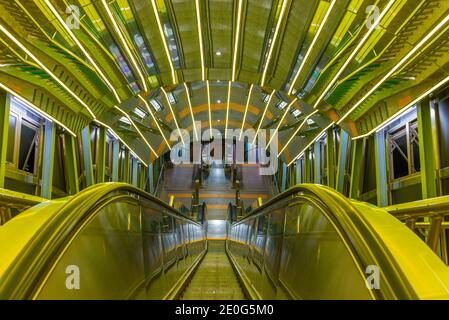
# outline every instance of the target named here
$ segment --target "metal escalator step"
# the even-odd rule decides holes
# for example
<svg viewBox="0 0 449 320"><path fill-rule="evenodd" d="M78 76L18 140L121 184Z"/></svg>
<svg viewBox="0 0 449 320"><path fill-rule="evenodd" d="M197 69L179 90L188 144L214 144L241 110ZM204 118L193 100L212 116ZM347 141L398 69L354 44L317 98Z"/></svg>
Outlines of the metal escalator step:
<svg viewBox="0 0 449 320"><path fill-rule="evenodd" d="M212 247L210 251L206 255L182 294L181 299L186 300L242 300L246 298L243 291L226 254L223 247L218 250Z"/></svg>

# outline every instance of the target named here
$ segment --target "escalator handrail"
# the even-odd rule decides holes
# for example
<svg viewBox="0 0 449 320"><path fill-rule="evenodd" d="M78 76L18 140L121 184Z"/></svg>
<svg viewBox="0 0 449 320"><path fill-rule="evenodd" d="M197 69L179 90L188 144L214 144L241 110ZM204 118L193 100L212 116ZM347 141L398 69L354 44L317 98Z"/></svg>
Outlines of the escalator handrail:
<svg viewBox="0 0 449 320"><path fill-rule="evenodd" d="M3 274L0 283L0 299L33 299L33 294L44 277L46 271L51 264L55 257L79 229L88 218L99 208L112 197L119 195L127 195L131 194L150 201L163 207L171 215L177 218L202 227L201 224L183 215L179 211L148 193L134 186L123 183L105 183L92 186L69 198L55 214L44 224L38 230L15 258L8 268Z"/></svg>
<svg viewBox="0 0 449 320"><path fill-rule="evenodd" d="M364 217L347 198L333 189L325 186L313 184L301 184L290 188L282 193L278 195L254 210L247 216L236 222L232 223L231 228L254 218L260 214L263 214L267 209L281 201L290 198L294 200L297 196L308 197L319 201L322 206L327 209L326 212L337 224L346 238L346 242L350 244L357 260L360 266L377 265L382 271L381 276L383 284L388 284L388 289L384 287L383 290L377 290L376 294L382 295L389 294L387 298L406 299L417 299L417 295L412 286L389 250L386 250L383 241Z"/></svg>

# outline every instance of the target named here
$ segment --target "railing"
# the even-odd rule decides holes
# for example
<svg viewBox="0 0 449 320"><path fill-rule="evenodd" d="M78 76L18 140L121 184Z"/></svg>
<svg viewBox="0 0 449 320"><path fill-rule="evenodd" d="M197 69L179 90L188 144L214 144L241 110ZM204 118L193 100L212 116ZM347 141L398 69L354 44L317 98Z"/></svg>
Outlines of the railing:
<svg viewBox="0 0 449 320"><path fill-rule="evenodd" d="M13 217L14 213L18 213L27 209L44 201L45 199L35 196L25 194L5 189L0 189L0 225L4 224Z"/></svg>
<svg viewBox="0 0 449 320"><path fill-rule="evenodd" d="M413 231L425 241L434 252L438 254L443 261L448 265L449 255L447 243L448 234L447 233L447 229L449 229L449 220L445 217L449 216L449 196L444 196L435 198L428 199L410 202L403 204L395 205L384 208L386 210L391 214L403 222Z"/></svg>
<svg viewBox="0 0 449 320"><path fill-rule="evenodd" d="M118 299L129 298L172 299L180 292L181 288L201 259L206 249L206 238L205 229L201 224L190 219L160 200L133 186L120 183L107 183L93 186L70 198L46 202L32 208L20 219L13 219L0 230L0 299ZM76 267L85 272L86 278L85 286L78 290L67 290L66 286L59 276L72 261L72 254L76 254ZM14 237L17 243L13 246L8 240ZM109 277L121 277L120 281L114 282ZM17 229L24 225L28 225L17 235ZM159 290L162 282L165 290Z"/></svg>

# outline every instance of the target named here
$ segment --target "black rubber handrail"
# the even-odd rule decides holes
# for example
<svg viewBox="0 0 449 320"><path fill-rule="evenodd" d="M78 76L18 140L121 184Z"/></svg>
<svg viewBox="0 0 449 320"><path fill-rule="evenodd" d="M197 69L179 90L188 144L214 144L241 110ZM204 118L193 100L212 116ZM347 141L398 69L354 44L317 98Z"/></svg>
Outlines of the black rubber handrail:
<svg viewBox="0 0 449 320"><path fill-rule="evenodd" d="M35 291L44 277L46 271L53 261L56 253L63 249L67 240L77 231L84 221L100 207L106 201L112 197L119 195L131 195L145 199L159 205L165 209L167 213L177 218L199 226L203 225L183 215L177 210L146 192L131 185L122 183L105 183L92 186L82 191L75 196L71 197L67 201L50 220L46 222L32 238L22 250L15 259L8 270L3 274L0 286L0 299L32 299Z"/></svg>
<svg viewBox="0 0 449 320"><path fill-rule="evenodd" d="M342 235L350 246L360 266L377 265L382 271L380 275L383 286L382 290L375 290L375 294L382 299L417 299L416 293L389 250L387 250L385 244L372 227L363 216L356 208L351 201L333 189L325 186L312 184L301 184L293 187L278 195L254 210L247 216L236 222L232 223L231 228L237 225L245 222L269 211L271 207L289 199L294 200L300 198L312 200L322 208L337 227Z"/></svg>

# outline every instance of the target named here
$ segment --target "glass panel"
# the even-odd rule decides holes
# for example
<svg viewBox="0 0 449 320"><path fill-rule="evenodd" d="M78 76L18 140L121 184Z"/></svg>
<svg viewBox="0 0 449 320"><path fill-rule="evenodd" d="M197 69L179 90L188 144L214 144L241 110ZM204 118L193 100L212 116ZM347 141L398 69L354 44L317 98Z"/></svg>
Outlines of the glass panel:
<svg viewBox="0 0 449 320"><path fill-rule="evenodd" d="M97 298L108 299L125 299L133 297L138 286L144 280L144 273L142 251L142 238L139 208L134 204L122 202L113 202L100 209L96 216L78 233L56 264L38 297L40 299L93 299ZM76 284L75 278L78 273L79 279L79 289L69 289L71 284Z"/></svg>
<svg viewBox="0 0 449 320"><path fill-rule="evenodd" d="M36 141L37 137L38 129L34 126L23 120L21 127L21 133L19 155L19 169L23 170L30 173L34 173L35 169L35 165Z"/></svg>
<svg viewBox="0 0 449 320"><path fill-rule="evenodd" d="M7 155L6 160L7 162L14 163L14 155L15 143L16 135L17 117L13 115L9 115L9 123L8 136Z"/></svg>
<svg viewBox="0 0 449 320"><path fill-rule="evenodd" d="M348 250L331 223L323 213L312 205L306 203L302 203L286 209L286 221L279 277L292 293L299 299L370 299L371 297L365 284L365 280L356 266Z"/></svg>

